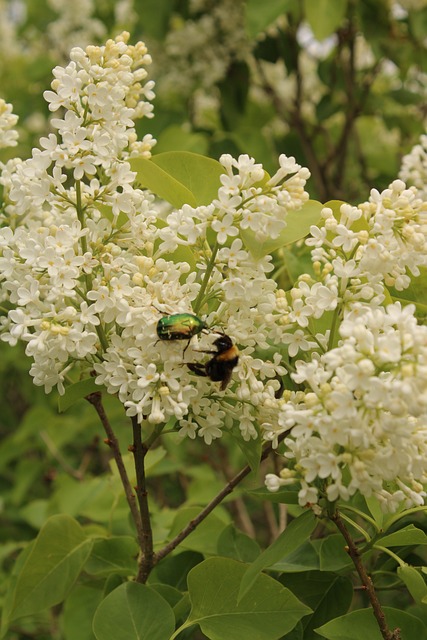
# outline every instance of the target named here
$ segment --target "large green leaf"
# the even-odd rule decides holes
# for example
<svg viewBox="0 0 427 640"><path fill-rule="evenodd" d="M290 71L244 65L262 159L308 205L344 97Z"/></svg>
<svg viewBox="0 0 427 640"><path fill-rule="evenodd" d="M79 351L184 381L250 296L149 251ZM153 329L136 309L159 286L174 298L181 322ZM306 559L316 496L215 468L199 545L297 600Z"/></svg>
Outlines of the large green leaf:
<svg viewBox="0 0 427 640"><path fill-rule="evenodd" d="M21 617L36 613L62 602L77 579L91 551L92 541L88 539L79 523L67 515L56 515L51 517L40 531L17 576L13 591L10 595L7 617L11 621Z"/></svg>
<svg viewBox="0 0 427 640"><path fill-rule="evenodd" d="M134 538L130 536L116 536L107 539L95 541L92 552L85 566L85 571L90 574L107 576L112 573L119 574L124 576L131 575L136 573L136 560L138 553L138 546Z"/></svg>
<svg viewBox="0 0 427 640"><path fill-rule="evenodd" d="M263 242L259 242L253 232L249 230L240 230L240 235L246 247L255 259L259 259L268 254L280 248L291 244L303 238L309 234L311 226L317 224L321 218L321 211L324 205L317 201L313 200L309 200L297 211L293 211L288 214L286 218L286 227L276 239L267 240Z"/></svg>
<svg viewBox="0 0 427 640"><path fill-rule="evenodd" d="M311 541L304 541L301 546L292 552L286 555L272 566L270 570L286 573L305 572L313 570L320 570L320 565L318 551L318 545L315 544L317 540Z"/></svg>
<svg viewBox="0 0 427 640"><path fill-rule="evenodd" d="M77 585L66 599L63 612L63 624L64 638L67 640L96 640L92 628L92 623L95 611L103 597L103 593L100 585L95 586L90 585Z"/></svg>
<svg viewBox="0 0 427 640"><path fill-rule="evenodd" d="M319 546L318 550L319 556L319 568L324 571L340 571L348 567L352 566L352 562L348 554L345 550L345 542L341 534L332 534L319 541Z"/></svg>
<svg viewBox="0 0 427 640"><path fill-rule="evenodd" d="M229 524L222 532L218 539L218 555L230 558L244 562L252 562L260 555L260 549L258 543L247 535L235 528L233 524Z"/></svg>
<svg viewBox="0 0 427 640"><path fill-rule="evenodd" d="M316 629L317 634L329 640L384 640L379 628L377 622L371 609L364 609L355 611L330 621L321 627ZM390 629L400 628L402 640L427 640L427 635L426 628L421 620L403 611L388 607L383 607L387 622Z"/></svg>
<svg viewBox="0 0 427 640"><path fill-rule="evenodd" d="M203 155L208 152L208 138L206 134L193 132L185 130L183 126L173 124L162 131L160 135L156 136L157 142L154 151L155 156L172 150L179 151L187 151Z"/></svg>
<svg viewBox="0 0 427 640"><path fill-rule="evenodd" d="M347 0L304 0L304 8L305 16L315 36L320 42L333 33L342 23L346 13L347 5Z"/></svg>
<svg viewBox="0 0 427 640"><path fill-rule="evenodd" d="M130 160L132 170L137 172L137 180L140 185L150 190L156 195L170 203L176 208L181 208L184 204L188 204L194 207L198 206L196 200L191 191L172 176L151 160L143 158L135 158Z"/></svg>
<svg viewBox="0 0 427 640"><path fill-rule="evenodd" d="M312 511L308 510L300 516L291 522L288 526L279 536L255 561L247 570L241 582L239 594L239 599L243 598L248 591L252 586L258 575L262 570L276 563L282 558L298 548L308 539L315 528L317 523L316 519Z"/></svg>
<svg viewBox="0 0 427 640"><path fill-rule="evenodd" d="M425 532L411 524L399 530L380 538L376 541L379 546L384 547L402 546L411 545L423 545L427 544L427 536Z"/></svg>
<svg viewBox="0 0 427 640"><path fill-rule="evenodd" d="M174 207L179 208L186 204L195 207L208 204L216 197L220 186L220 175L224 172L224 168L216 160L197 154L185 151L175 151L158 154L149 160L139 158L130 159L132 170L137 172L137 180L142 186L147 188L160 197L171 203Z"/></svg>
<svg viewBox="0 0 427 640"><path fill-rule="evenodd" d="M318 636L314 631L314 629L334 618L347 613L353 598L353 586L351 580L333 573L312 571L301 573L284 575L281 579L282 584L291 590L293 594L313 609L312 616L304 618L304 640L318 640Z"/></svg>
<svg viewBox="0 0 427 640"><path fill-rule="evenodd" d="M173 632L175 624L175 620L172 608L156 591L147 586L133 582L129 582L120 586L109 594L100 604L95 614L93 622L93 629L97 640L168 640Z"/></svg>
<svg viewBox="0 0 427 640"><path fill-rule="evenodd" d="M192 607L189 618L180 630L195 624L199 625L206 637L211 640L277 640L294 628L300 619L311 611L308 607L299 601L290 591L268 576L264 575L258 576L251 590L238 602L239 585L246 569L245 565L233 560L221 558L210 558L194 568L188 575L188 587Z"/></svg>
<svg viewBox="0 0 427 640"><path fill-rule="evenodd" d="M406 564L397 568L397 574L405 584L408 590L416 603L426 602L427 598L427 585L422 575L413 567Z"/></svg>

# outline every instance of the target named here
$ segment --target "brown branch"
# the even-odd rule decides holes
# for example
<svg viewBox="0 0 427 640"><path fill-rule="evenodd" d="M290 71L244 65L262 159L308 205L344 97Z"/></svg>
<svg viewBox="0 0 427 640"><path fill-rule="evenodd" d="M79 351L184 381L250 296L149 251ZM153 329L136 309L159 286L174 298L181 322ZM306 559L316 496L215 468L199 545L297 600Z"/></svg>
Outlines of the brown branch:
<svg viewBox="0 0 427 640"><path fill-rule="evenodd" d="M346 541L347 547L347 551L354 565L367 594L380 630L384 640L401 640L400 629L397 628L392 631L388 627L385 616L378 598L371 578L368 574L362 562L360 554L349 532L340 516L339 512L336 510L331 518Z"/></svg>
<svg viewBox="0 0 427 640"><path fill-rule="evenodd" d="M143 544L143 533L141 519L137 506L134 492L130 483L121 454L119 443L111 426L102 403L102 396L100 392L96 392L86 396L86 399L95 409L99 417L107 436L106 444L110 447L119 473L122 484L124 488L125 494L136 529L138 541L141 549Z"/></svg>
<svg viewBox="0 0 427 640"><path fill-rule="evenodd" d="M154 561L156 564L175 549L185 538L193 532L196 528L234 489L251 471L251 467L247 464L243 469L228 482L225 486L197 516L187 524L175 538L168 543L165 547L155 554ZM261 462L273 451L272 446L270 442L264 449L261 456ZM279 443L286 437L287 432L283 432L278 438Z"/></svg>
<svg viewBox="0 0 427 640"><path fill-rule="evenodd" d="M149 510L145 471L145 457L148 451L149 447L142 443L141 432L141 426L138 422L136 416L132 417L133 439L133 443L131 450L134 456L137 483L136 490L142 525L142 543L141 547L142 553L139 562L138 573L136 578L136 582L145 583L154 565L153 540L150 515Z"/></svg>

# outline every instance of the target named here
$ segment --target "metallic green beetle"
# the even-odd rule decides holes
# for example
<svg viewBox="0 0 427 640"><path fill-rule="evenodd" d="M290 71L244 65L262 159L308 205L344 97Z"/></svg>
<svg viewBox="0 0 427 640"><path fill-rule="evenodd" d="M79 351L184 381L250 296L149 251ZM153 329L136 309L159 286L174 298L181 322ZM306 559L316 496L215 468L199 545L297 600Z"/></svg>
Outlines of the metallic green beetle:
<svg viewBox="0 0 427 640"><path fill-rule="evenodd" d="M160 340L190 340L190 338L207 328L207 324L195 315L188 313L175 313L177 314L168 315L160 318L157 324L157 334Z"/></svg>

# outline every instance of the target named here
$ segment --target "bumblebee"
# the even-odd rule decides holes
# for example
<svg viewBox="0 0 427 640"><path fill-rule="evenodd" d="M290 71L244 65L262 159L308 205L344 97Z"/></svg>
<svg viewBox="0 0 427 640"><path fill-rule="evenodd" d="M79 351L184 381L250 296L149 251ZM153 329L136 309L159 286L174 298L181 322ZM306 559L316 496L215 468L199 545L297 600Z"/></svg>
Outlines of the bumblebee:
<svg viewBox="0 0 427 640"><path fill-rule="evenodd" d="M230 337L224 334L217 338L213 343L216 347L217 351L204 351L204 353L213 354L213 357L204 364L198 363L187 363L188 368L194 373L200 376L209 377L211 381L217 382L221 382L220 389L224 390L230 381L233 369L237 366L238 362L239 354L238 348L233 343Z"/></svg>
<svg viewBox="0 0 427 640"><path fill-rule="evenodd" d="M175 313L177 314L168 315L161 318L159 320L156 328L159 339L164 340L189 340L195 335L207 328L206 323L196 316L190 313Z"/></svg>

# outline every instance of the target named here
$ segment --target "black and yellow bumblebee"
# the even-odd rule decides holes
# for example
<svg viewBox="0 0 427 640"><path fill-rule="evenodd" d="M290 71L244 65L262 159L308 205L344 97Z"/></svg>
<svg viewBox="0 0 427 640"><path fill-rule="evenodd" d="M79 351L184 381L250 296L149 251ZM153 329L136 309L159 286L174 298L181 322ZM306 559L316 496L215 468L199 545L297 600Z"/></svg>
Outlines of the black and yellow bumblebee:
<svg viewBox="0 0 427 640"><path fill-rule="evenodd" d="M233 369L238 365L239 353L237 346L233 344L231 339L228 335L223 334L214 341L217 351L202 351L205 353L214 354L212 358L205 363L187 363L188 368L194 373L201 376L209 377L211 381L217 382L221 382L221 390L225 389L230 381Z"/></svg>

